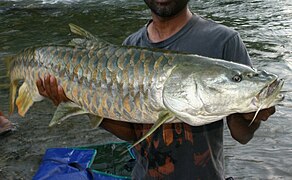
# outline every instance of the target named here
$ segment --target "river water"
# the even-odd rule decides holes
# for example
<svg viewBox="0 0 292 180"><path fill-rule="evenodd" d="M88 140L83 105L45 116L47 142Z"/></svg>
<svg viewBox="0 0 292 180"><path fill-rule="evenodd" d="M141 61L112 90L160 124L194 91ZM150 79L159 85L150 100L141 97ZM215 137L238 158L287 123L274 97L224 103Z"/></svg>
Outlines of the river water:
<svg viewBox="0 0 292 180"><path fill-rule="evenodd" d="M143 1L128 0L15 0L0 0L0 109L7 115L8 109L8 82L3 57L15 53L25 47L38 45L67 43L71 38L67 24L72 23L78 24L98 36L114 44L120 44L130 34L146 23L149 18L150 13ZM212 0L194 0L189 3L192 11L206 18L210 18L218 22L226 25L239 31L245 43L256 68L264 69L277 74L281 77L287 79L284 89L292 91L291 79L292 75L292 0L222 0L218 1ZM50 101L44 101L33 105L24 119L15 114L9 118L17 125L17 130L5 136L0 138L0 179L31 179L38 167L42 156L47 148L81 146L101 144L108 142L115 142L120 141L110 134L102 130L92 130L86 117L77 118L65 122L61 125L51 129L47 126L54 112L55 108ZM226 127L224 132L226 174L237 179L292 179L292 138L291 107L292 101L291 94L287 93L284 105L277 107L277 111L268 121L263 123L251 142L246 145L241 145L232 139Z"/></svg>

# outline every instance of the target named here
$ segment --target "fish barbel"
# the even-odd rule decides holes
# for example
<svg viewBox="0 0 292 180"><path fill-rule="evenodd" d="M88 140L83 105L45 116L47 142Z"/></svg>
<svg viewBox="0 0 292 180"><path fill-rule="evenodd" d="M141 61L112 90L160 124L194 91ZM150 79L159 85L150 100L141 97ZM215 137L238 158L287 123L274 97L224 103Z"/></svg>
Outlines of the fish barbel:
<svg viewBox="0 0 292 180"><path fill-rule="evenodd" d="M71 23L71 31L83 36L83 39L74 39L70 45L64 46L48 46L28 48L23 50L11 58L9 74L11 83L10 90L10 112L13 112L18 82L24 80L18 92L16 103L19 115L24 116L33 103L44 98L39 94L36 83L39 78L43 79L47 73L56 77L58 84L62 86L66 95L71 101L62 103L58 106L50 125L57 124L69 117L81 114L88 114L94 125L98 126L104 117L120 121L139 123L149 123L154 124L147 136L163 123L184 122L193 126L199 126L217 121L231 114L252 112L273 106L280 102L283 98L280 92L284 82L275 75L263 71L259 71L247 66L227 61L209 58L191 54L162 50L147 49L138 47L118 46L101 41L83 29Z"/></svg>

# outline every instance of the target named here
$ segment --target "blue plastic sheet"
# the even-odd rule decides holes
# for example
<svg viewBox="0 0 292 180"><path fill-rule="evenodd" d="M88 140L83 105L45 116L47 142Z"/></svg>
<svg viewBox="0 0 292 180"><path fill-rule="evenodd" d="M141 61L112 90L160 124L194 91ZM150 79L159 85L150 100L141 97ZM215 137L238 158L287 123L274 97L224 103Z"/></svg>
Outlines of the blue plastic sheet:
<svg viewBox="0 0 292 180"><path fill-rule="evenodd" d="M96 154L96 150L92 149L85 149L63 148L52 148L47 150L43 158L43 160L37 172L33 178L33 180L65 180L63 179L78 180L120 180L129 179L126 177L116 176L92 170L90 167L93 161Z"/></svg>

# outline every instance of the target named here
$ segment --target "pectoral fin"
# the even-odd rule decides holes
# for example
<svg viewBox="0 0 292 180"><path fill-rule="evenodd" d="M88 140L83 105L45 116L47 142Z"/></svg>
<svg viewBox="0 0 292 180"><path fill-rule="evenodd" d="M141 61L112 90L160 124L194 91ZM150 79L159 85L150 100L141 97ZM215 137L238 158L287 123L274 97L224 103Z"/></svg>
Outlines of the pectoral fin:
<svg viewBox="0 0 292 180"><path fill-rule="evenodd" d="M88 114L88 116L90 120L92 128L97 128L101 123L103 119L103 117L98 116L90 114Z"/></svg>
<svg viewBox="0 0 292 180"><path fill-rule="evenodd" d="M176 117L174 115L169 112L165 112L167 111L163 112L159 115L159 119L158 119L147 133L140 139L128 148L130 149L132 148L144 140L150 135L159 127L164 123L167 121L172 119Z"/></svg>
<svg viewBox="0 0 292 180"><path fill-rule="evenodd" d="M64 102L60 104L59 105L49 125L50 127L60 123L66 119L70 117L83 114L85 114L89 113L74 103L72 102Z"/></svg>

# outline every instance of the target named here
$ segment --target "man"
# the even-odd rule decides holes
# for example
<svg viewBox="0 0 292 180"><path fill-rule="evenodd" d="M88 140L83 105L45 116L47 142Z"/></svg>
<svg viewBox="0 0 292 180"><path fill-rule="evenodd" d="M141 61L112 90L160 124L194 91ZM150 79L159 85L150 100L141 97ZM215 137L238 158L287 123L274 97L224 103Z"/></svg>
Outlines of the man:
<svg viewBox="0 0 292 180"><path fill-rule="evenodd" d="M134 179L224 179L223 148L223 120L208 125L197 127L193 127L183 123L165 124L160 127L149 137L144 141L135 147L137 162L132 174ZM186 52L205 56L233 61L251 66L251 62L245 47L237 32L226 27L204 19L195 14L192 14L187 5L188 0L144 0L151 10L152 20L144 27L127 38L124 42L125 45L130 45L154 48L159 48ZM249 141L260 124L261 120L265 120L276 111L274 107L269 109L263 110L259 113L254 123L250 127L249 125L255 113L241 114L234 114L227 117L227 123L233 138L244 145ZM121 122L105 119L100 126L122 139L129 141L134 141L139 139L146 132L150 129L151 125L135 124ZM40 93L52 99L55 104L59 104L62 101L68 100L64 94L62 88L58 86L54 77L47 76L43 83L40 79L37 83Z"/></svg>

